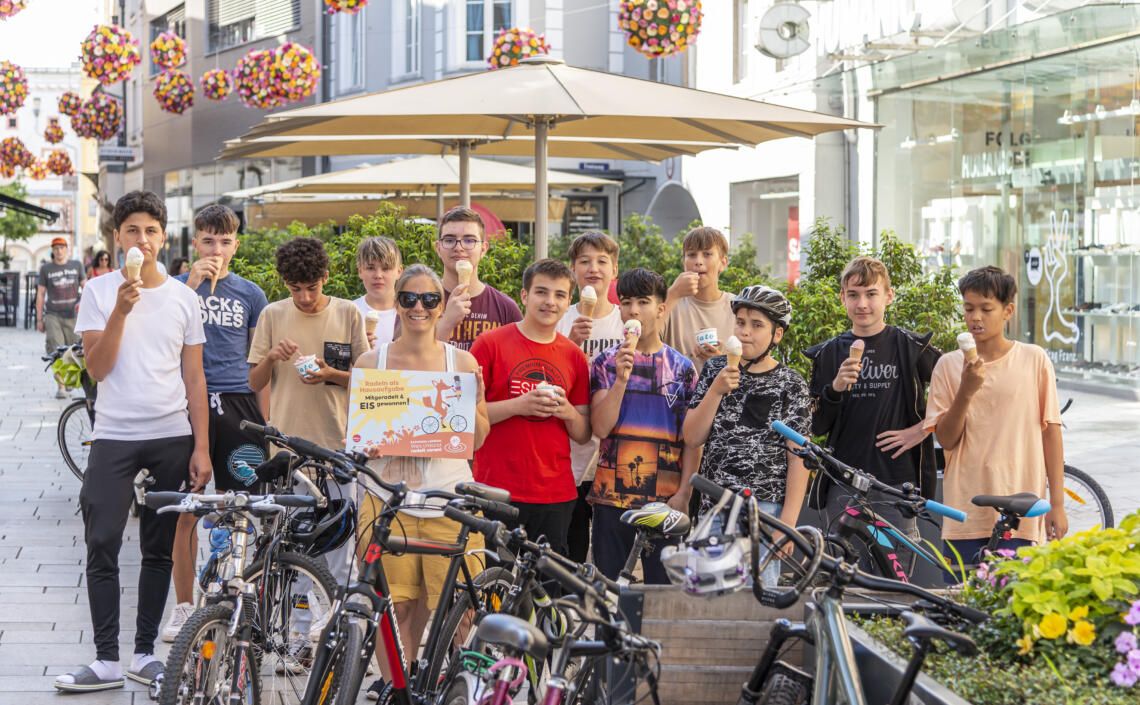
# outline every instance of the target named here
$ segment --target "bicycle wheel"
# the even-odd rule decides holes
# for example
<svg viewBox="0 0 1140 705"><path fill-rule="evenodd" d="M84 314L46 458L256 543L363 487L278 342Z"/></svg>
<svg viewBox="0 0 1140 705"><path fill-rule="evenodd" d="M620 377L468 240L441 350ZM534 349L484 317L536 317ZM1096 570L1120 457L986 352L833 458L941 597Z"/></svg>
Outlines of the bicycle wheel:
<svg viewBox="0 0 1140 705"><path fill-rule="evenodd" d="M473 702L471 690L466 678L461 673L450 682L444 695L439 701L440 705L469 705Z"/></svg>
<svg viewBox="0 0 1140 705"><path fill-rule="evenodd" d="M447 613L436 642L437 648L430 654L425 655L428 664L423 681L427 694L433 692L449 669L451 660L473 633L473 628L466 634L461 634L462 627L474 617L473 607L470 594L465 591L459 591L456 600ZM479 589L488 596L487 601L491 609L497 611L513 582L513 574L503 567L490 567L471 579Z"/></svg>
<svg viewBox="0 0 1140 705"><path fill-rule="evenodd" d="M1112 528L1115 524L1110 502L1106 494L1099 484L1083 471L1069 465L1064 465L1064 476L1065 511L1069 521L1069 532L1074 533L1090 529L1098 525L1102 528Z"/></svg>
<svg viewBox="0 0 1140 705"><path fill-rule="evenodd" d="M255 652L248 649L242 651L243 657L238 659L238 641L227 636L234 609L228 604L212 604L197 610L191 615L174 641L166 661L166 668L158 699L160 705L188 705L202 703L238 703L253 705L260 703L260 680Z"/></svg>
<svg viewBox="0 0 1140 705"><path fill-rule="evenodd" d="M256 627L255 648L260 651L259 660L267 669L266 675L271 678L271 688L287 702L297 702L303 693L310 674L314 645L331 614L336 591L336 582L323 562L305 554L286 551L277 554L267 570L262 555L246 571L245 580L257 586Z"/></svg>
<svg viewBox="0 0 1140 705"><path fill-rule="evenodd" d="M345 629L342 674L341 684L336 695L335 705L354 705L366 673L368 662L371 658L371 654L364 654L364 637L362 625L354 620L348 622Z"/></svg>
<svg viewBox="0 0 1140 705"><path fill-rule="evenodd" d="M320 648L327 644L329 649L323 668L310 674L312 681L313 695L307 703L311 705L331 705L337 701L337 695L344 681L344 676L349 664L351 656L348 649L348 639L350 624L349 618L344 612L333 615L322 634L325 638ZM286 702L296 702L301 698L297 698Z"/></svg>
<svg viewBox="0 0 1140 705"><path fill-rule="evenodd" d="M77 400L63 410L57 426L57 440L65 462L78 479L82 481L87 464L92 437L92 425L84 400Z"/></svg>
<svg viewBox="0 0 1140 705"><path fill-rule="evenodd" d="M800 683L782 674L777 674L769 680L762 694L759 702L765 705L801 705L807 702L807 694Z"/></svg>

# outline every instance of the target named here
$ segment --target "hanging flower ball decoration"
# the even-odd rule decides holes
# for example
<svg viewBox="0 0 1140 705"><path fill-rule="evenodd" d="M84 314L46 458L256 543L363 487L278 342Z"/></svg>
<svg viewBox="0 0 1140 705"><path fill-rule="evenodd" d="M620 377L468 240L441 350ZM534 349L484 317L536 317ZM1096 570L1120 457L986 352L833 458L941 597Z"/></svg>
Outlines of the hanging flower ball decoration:
<svg viewBox="0 0 1140 705"><path fill-rule="evenodd" d="M10 179L14 177L16 173L16 168L0 160L0 178Z"/></svg>
<svg viewBox="0 0 1140 705"><path fill-rule="evenodd" d="M123 116L123 109L120 101L112 97L98 92L85 102L82 109L72 119L73 130L81 137L108 140L115 136L121 128Z"/></svg>
<svg viewBox="0 0 1140 705"><path fill-rule="evenodd" d="M284 98L273 85L271 77L274 58L273 52L266 50L254 50L239 59L235 68L234 76L237 92L242 102L248 106L263 109L275 107L284 103Z"/></svg>
<svg viewBox="0 0 1140 705"><path fill-rule="evenodd" d="M41 181L47 177L48 173L47 167L43 160L35 157L30 164L26 168L26 173L32 180Z"/></svg>
<svg viewBox="0 0 1140 705"><path fill-rule="evenodd" d="M234 80L227 71L220 69L214 69L206 72L200 80L203 95L210 100L220 101L224 101L234 89Z"/></svg>
<svg viewBox="0 0 1140 705"><path fill-rule="evenodd" d="M302 101L313 95L319 84L321 68L311 50L297 43L289 42L275 49L270 79L278 92L288 101Z"/></svg>
<svg viewBox="0 0 1140 705"><path fill-rule="evenodd" d="M51 152L46 161L46 167L49 172L57 176L72 175L74 171L71 159L67 151L60 149L56 149Z"/></svg>
<svg viewBox="0 0 1140 705"><path fill-rule="evenodd" d="M516 66L522 59L539 54L549 54L551 47L546 41L544 35L536 34L531 28L513 28L502 30L495 39L491 55L486 58L490 69L495 69L510 66Z"/></svg>
<svg viewBox="0 0 1140 705"><path fill-rule="evenodd" d="M80 95L70 91L66 91L60 97L58 103L58 107L61 113L68 116L74 116L82 109L83 100Z"/></svg>
<svg viewBox="0 0 1140 705"><path fill-rule="evenodd" d="M63 140L64 136L63 130L58 118L52 118L48 119L48 124L44 132L44 139L50 144L57 144Z"/></svg>
<svg viewBox="0 0 1140 705"><path fill-rule="evenodd" d="M33 154L27 149L22 140L16 137L8 137L0 141L0 163L8 165L14 168L26 168L33 162Z"/></svg>
<svg viewBox="0 0 1140 705"><path fill-rule="evenodd" d="M351 14L356 14L367 4L367 0L324 0L328 14L344 13Z"/></svg>
<svg viewBox="0 0 1140 705"><path fill-rule="evenodd" d="M26 8L27 0L0 0L0 19L6 20Z"/></svg>
<svg viewBox="0 0 1140 705"><path fill-rule="evenodd" d="M156 65L164 69L173 69L185 63L186 57L186 48L185 41L172 31L165 31L158 35L150 45L151 58Z"/></svg>
<svg viewBox="0 0 1140 705"><path fill-rule="evenodd" d="M85 74L106 86L126 79L141 59L138 43L129 32L117 25L97 25L83 42L80 56Z"/></svg>
<svg viewBox="0 0 1140 705"><path fill-rule="evenodd" d="M700 0L623 0L620 8L619 25L627 33L627 43L649 58L667 57L684 51L693 44L699 32L703 13Z"/></svg>
<svg viewBox="0 0 1140 705"><path fill-rule="evenodd" d="M0 61L0 115L6 115L14 113L25 102L27 95L27 79L22 68L8 61Z"/></svg>
<svg viewBox="0 0 1140 705"><path fill-rule="evenodd" d="M153 93L162 110L171 113L180 114L194 105L194 86L191 77L185 72L178 70L167 70L158 76Z"/></svg>

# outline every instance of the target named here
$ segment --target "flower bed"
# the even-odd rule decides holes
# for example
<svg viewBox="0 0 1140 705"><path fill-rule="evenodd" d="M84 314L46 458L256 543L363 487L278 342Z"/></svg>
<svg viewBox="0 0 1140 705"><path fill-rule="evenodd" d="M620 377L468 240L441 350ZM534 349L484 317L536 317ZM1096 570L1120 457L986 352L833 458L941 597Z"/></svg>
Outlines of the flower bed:
<svg viewBox="0 0 1140 705"><path fill-rule="evenodd" d="M946 654L931 658L923 670L976 705L1053 702L1115 705L1140 701L1140 511L1124 518L1116 529L1083 532L1048 544L1022 549L1016 554L1005 552L980 566L961 588L960 601L991 613L994 617L969 632L983 653L975 659ZM864 629L904 657L909 652L897 621L877 619L864 622Z"/></svg>

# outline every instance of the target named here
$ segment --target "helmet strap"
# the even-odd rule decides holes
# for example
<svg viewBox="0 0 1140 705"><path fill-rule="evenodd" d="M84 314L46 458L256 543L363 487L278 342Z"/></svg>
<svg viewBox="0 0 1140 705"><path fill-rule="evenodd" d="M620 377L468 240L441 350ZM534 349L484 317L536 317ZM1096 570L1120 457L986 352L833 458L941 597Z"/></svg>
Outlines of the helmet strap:
<svg viewBox="0 0 1140 705"><path fill-rule="evenodd" d="M742 370L746 371L753 365L765 359L776 344L774 339L775 327L774 325L770 341L763 353L757 357L743 361Z"/></svg>

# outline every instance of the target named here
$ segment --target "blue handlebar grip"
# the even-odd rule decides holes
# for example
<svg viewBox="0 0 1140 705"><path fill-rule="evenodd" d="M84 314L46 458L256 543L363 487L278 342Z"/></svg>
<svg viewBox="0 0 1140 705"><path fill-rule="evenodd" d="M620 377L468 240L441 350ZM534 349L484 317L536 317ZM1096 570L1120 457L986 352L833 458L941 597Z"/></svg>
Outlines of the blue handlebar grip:
<svg viewBox="0 0 1140 705"><path fill-rule="evenodd" d="M806 446L809 440L780 421L773 421L770 427L788 439L801 446Z"/></svg>
<svg viewBox="0 0 1140 705"><path fill-rule="evenodd" d="M940 515L954 520L960 522L964 522L968 516L965 512L931 500L927 500L925 504L926 509Z"/></svg>

